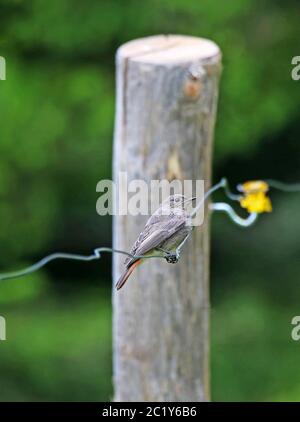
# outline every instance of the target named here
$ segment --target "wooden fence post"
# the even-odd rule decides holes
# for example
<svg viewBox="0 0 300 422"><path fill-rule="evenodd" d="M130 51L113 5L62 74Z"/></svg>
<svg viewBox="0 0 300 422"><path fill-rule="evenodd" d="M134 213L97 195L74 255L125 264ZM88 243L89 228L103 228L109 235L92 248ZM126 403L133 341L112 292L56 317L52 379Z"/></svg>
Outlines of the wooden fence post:
<svg viewBox="0 0 300 422"><path fill-rule="evenodd" d="M114 177L117 182L119 172L127 172L128 180L143 179L148 183L154 179L203 179L208 189L211 178L211 156L221 62L221 54L217 45L206 39L172 35L151 37L132 41L120 47L117 54L117 98L114 149ZM114 375L115 401L209 401L209 228L206 214L205 225L196 228L186 244L180 262L173 266L160 259L149 260L137 269L122 290L113 293ZM113 234L114 248L128 251L149 217L124 215L114 217ZM123 270L124 256L115 254L113 266L114 284Z"/></svg>

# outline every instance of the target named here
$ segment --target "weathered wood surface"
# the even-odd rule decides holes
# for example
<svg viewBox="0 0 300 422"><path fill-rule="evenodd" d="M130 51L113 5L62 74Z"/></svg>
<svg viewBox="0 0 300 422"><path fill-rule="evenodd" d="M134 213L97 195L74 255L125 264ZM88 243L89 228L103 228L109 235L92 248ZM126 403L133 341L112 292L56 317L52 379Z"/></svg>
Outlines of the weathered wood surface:
<svg viewBox="0 0 300 422"><path fill-rule="evenodd" d="M211 41L199 38L179 36L156 36L130 42L122 46L117 52L117 96L114 150L114 176L116 181L119 171L127 171L129 180L141 178L149 183L151 179L204 179L208 189L211 179L211 156L221 62L220 49ZM115 401L209 401L209 224L207 214L205 224L195 229L185 246L181 259L177 265L167 264L164 260L156 259L148 260L136 270L122 290L113 293L114 369ZM142 216L115 216L113 228L113 247L128 251L143 227L148 217ZM113 279L115 283L123 270L124 256L115 254L113 268Z"/></svg>

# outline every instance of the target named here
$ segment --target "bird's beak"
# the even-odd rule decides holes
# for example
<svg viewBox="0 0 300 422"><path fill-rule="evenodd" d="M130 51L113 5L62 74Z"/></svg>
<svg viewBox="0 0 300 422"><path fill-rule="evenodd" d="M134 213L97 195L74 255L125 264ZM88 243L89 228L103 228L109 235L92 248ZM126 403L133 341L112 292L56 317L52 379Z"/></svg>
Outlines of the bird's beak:
<svg viewBox="0 0 300 422"><path fill-rule="evenodd" d="M183 202L186 203L190 202L196 199L198 198L196 197L192 197L187 199Z"/></svg>

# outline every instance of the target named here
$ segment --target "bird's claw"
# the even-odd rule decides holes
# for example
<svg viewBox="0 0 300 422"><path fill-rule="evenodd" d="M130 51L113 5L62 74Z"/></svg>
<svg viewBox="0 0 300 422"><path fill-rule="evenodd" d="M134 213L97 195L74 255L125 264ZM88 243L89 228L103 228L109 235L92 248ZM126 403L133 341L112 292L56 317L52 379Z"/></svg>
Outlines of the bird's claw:
<svg viewBox="0 0 300 422"><path fill-rule="evenodd" d="M169 253L165 258L168 263L176 264L179 260L179 253Z"/></svg>
<svg viewBox="0 0 300 422"><path fill-rule="evenodd" d="M174 264L178 262L180 257L180 252L178 248L175 252L171 252L161 248L158 248L164 253L164 257L168 263L170 263Z"/></svg>

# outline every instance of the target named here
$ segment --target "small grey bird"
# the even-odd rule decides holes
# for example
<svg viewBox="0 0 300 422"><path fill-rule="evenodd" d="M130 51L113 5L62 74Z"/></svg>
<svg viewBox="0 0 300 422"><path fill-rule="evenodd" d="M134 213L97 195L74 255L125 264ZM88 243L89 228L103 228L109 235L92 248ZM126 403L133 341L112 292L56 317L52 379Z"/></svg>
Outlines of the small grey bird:
<svg viewBox="0 0 300 422"><path fill-rule="evenodd" d="M193 228L190 214L185 209L186 204L196 198L192 198L186 199L185 195L175 194L167 198L153 214L147 222L143 230L135 242L130 252L133 257L128 257L125 261L126 269L118 281L116 285L118 291L126 282L133 271L144 260L139 256L148 256L159 255L164 256L169 263L177 263L180 249L190 234Z"/></svg>

